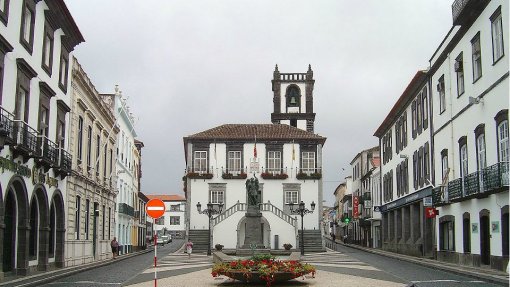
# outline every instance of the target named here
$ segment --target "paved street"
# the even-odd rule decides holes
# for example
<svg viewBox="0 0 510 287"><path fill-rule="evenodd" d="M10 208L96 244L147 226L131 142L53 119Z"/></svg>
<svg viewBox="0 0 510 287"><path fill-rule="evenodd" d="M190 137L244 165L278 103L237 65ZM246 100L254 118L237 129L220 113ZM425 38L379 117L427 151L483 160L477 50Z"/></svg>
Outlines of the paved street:
<svg viewBox="0 0 510 287"><path fill-rule="evenodd" d="M429 268L399 260L365 252L360 250L339 246L338 251L329 250L325 253L318 253L306 255L303 260L316 266L318 270L316 278L298 279L279 286L338 286L339 281L345 286L422 286L426 287L431 286L445 287L454 286L499 286L479 280ZM204 255L194 254L190 260L185 254L171 254L162 260L158 273L158 286L246 286L239 282L235 282L225 277L213 278L210 273L211 260ZM153 286L153 270L150 268L126 282L124 286L137 287L148 287Z"/></svg>
<svg viewBox="0 0 510 287"><path fill-rule="evenodd" d="M139 274L148 267L153 266L154 258L154 252L151 252L120 261L109 265L79 273L68 277L62 278L54 282L44 285L44 287L90 287L121 286L127 281ZM179 249L183 243L183 239L176 239L171 243L164 246L158 246L158 258L163 258Z"/></svg>

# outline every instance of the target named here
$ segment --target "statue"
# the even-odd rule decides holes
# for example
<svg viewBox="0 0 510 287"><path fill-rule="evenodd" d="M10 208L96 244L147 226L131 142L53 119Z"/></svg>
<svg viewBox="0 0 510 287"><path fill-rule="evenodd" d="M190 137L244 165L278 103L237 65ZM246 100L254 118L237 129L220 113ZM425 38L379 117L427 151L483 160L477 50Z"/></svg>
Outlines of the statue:
<svg viewBox="0 0 510 287"><path fill-rule="evenodd" d="M246 188L248 196L248 206L257 206L258 209L258 206L259 202L258 198L259 184L258 180L254 175L254 178L248 179L246 182Z"/></svg>

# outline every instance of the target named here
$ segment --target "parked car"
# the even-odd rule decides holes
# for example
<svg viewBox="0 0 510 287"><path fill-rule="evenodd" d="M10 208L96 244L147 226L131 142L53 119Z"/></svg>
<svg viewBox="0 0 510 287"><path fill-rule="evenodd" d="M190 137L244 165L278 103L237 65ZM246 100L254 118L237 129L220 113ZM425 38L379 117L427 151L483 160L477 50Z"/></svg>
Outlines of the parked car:
<svg viewBox="0 0 510 287"><path fill-rule="evenodd" d="M173 239L171 234L168 234L168 242L167 243L173 242L172 241Z"/></svg>
<svg viewBox="0 0 510 287"><path fill-rule="evenodd" d="M169 235L162 235L161 237L165 245L166 244L170 242L169 237Z"/></svg>
<svg viewBox="0 0 510 287"><path fill-rule="evenodd" d="M167 236L163 235L162 236L158 236L157 239L157 244L159 245L163 245L164 247L165 243L167 243L167 239L165 237Z"/></svg>

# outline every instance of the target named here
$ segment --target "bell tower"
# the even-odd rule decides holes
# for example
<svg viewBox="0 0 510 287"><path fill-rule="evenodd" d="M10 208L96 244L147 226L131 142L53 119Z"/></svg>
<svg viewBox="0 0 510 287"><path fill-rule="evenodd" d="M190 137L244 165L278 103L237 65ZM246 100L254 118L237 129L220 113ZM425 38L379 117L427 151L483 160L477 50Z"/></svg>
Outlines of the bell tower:
<svg viewBox="0 0 510 287"><path fill-rule="evenodd" d="M314 132L314 126L315 114L313 111L313 91L314 85L313 72L310 64L306 73L280 73L278 69L278 65L276 65L273 74L272 86L274 109L271 115L271 120L273 124L286 124L310 132Z"/></svg>

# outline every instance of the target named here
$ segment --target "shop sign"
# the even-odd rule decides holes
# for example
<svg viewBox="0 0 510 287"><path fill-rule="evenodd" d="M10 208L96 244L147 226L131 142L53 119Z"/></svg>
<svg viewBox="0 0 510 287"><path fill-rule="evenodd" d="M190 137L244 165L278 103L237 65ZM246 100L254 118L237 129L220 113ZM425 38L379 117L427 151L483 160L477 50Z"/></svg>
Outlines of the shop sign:
<svg viewBox="0 0 510 287"><path fill-rule="evenodd" d="M49 173L45 173L40 169L35 168L37 167L33 167L32 172L32 182L34 185L39 184L47 184L50 188L53 187L58 188L58 180L55 178L49 176Z"/></svg>
<svg viewBox="0 0 510 287"><path fill-rule="evenodd" d="M257 158L252 158L250 162L250 173L258 173L259 171L259 163Z"/></svg>
<svg viewBox="0 0 510 287"><path fill-rule="evenodd" d="M425 208L426 218L434 218L437 214L436 209L432 207L427 207Z"/></svg>
<svg viewBox="0 0 510 287"><path fill-rule="evenodd" d="M353 216L355 219L359 217L359 198L358 196L354 196L353 199Z"/></svg>
<svg viewBox="0 0 510 287"><path fill-rule="evenodd" d="M432 207L432 197L427 197L423 198L423 206L426 207Z"/></svg>
<svg viewBox="0 0 510 287"><path fill-rule="evenodd" d="M26 165L24 165L15 162L11 159L3 157L0 157L0 169L2 174L6 170L13 172L13 173L23 177L30 178L31 176L31 172L30 168Z"/></svg>

